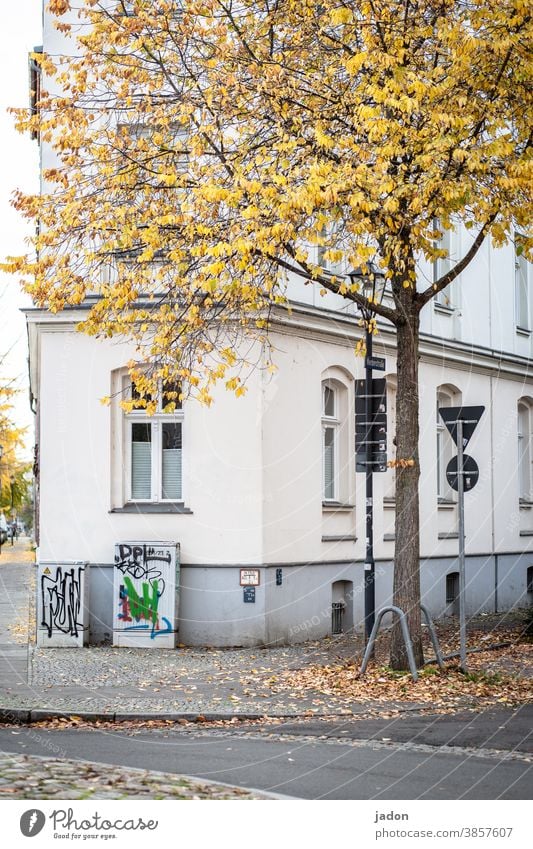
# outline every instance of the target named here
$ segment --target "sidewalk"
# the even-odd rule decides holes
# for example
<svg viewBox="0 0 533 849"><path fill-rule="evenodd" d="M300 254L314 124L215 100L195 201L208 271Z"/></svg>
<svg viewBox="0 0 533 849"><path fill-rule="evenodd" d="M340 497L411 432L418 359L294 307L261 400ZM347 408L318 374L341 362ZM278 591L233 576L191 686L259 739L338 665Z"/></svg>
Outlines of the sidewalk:
<svg viewBox="0 0 533 849"><path fill-rule="evenodd" d="M6 722L40 721L53 713L114 720L199 718L205 720L236 717L245 718L343 715L362 717L409 712L435 707L441 682L431 667L415 687L408 678L386 677L378 670L357 681L357 671L363 647L362 636L343 635L283 648L223 649L182 648L175 651L115 648L110 646L93 646L82 649L39 649L27 646L34 632L35 614L30 600L34 597L35 567L30 563L27 541L18 541L13 548L4 546L0 563L1 598L0 643L0 711ZM491 703L528 700L528 688L523 677L533 673L533 644L472 656L472 669L481 670L482 686L467 680L465 694L452 692L447 706L456 709L475 706L476 696L485 695L487 689L482 665L487 654L492 680L510 672L518 683ZM503 615L496 618L484 617L472 637L483 645L483 628L490 630L489 642L509 637L509 618ZM439 626L445 646L452 647L456 626ZM386 635L378 643L378 663L386 664Z"/></svg>

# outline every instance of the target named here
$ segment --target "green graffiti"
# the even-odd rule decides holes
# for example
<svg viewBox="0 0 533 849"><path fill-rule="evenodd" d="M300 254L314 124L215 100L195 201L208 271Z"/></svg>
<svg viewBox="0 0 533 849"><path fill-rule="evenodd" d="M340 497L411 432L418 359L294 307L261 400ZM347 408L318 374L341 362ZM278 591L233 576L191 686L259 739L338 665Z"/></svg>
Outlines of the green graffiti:
<svg viewBox="0 0 533 849"><path fill-rule="evenodd" d="M158 604L159 600L158 585L158 581L154 579L152 583L147 582L143 582L141 586L143 596L139 595L131 580L128 576L124 576L124 583L129 604L130 612L131 616L136 620L144 619L151 622L154 627L156 626L158 617Z"/></svg>

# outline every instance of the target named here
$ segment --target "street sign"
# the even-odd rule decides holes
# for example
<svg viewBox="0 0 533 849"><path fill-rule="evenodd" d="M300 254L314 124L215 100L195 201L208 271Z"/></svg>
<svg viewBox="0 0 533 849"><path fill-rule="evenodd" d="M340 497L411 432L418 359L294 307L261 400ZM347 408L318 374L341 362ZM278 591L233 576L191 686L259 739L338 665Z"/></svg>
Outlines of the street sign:
<svg viewBox="0 0 533 849"><path fill-rule="evenodd" d="M462 422L463 440L463 450L467 446L474 431L485 409L485 406L463 406L461 407L447 407L439 408L439 413L455 443L457 446L457 424L459 420Z"/></svg>
<svg viewBox="0 0 533 849"><path fill-rule="evenodd" d="M384 378L372 379L372 386L370 395L371 405L371 415L367 420L366 403L367 399L366 390L366 380L356 380L355 387L356 432L355 436L356 458L356 472L367 472L366 454L367 444L371 450L371 472L387 472L387 426L386 403L386 382Z"/></svg>
<svg viewBox="0 0 533 849"><path fill-rule="evenodd" d="M385 371L386 367L386 362L385 358L373 356L367 356L365 359L365 368L369 368L382 371Z"/></svg>
<svg viewBox="0 0 533 849"><path fill-rule="evenodd" d="M475 460L469 455L463 454L463 470L462 474L464 491L469 491L474 488L479 478L479 469ZM458 457L454 456L449 462L446 469L446 477L449 484L456 492L459 488Z"/></svg>
<svg viewBox="0 0 533 849"><path fill-rule="evenodd" d="M372 414L386 413L386 382L384 378L374 378L372 381L372 389L370 395L372 401ZM364 416L365 412L366 398L366 379L355 380L355 403L356 415Z"/></svg>

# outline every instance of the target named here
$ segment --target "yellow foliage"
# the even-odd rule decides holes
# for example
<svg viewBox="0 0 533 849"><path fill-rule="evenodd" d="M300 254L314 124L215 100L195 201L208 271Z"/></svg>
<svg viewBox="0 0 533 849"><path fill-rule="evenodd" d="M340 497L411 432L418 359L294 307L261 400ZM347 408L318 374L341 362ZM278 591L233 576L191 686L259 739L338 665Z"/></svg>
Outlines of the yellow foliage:
<svg viewBox="0 0 533 849"><path fill-rule="evenodd" d="M56 312L83 301L88 292L99 294L82 326L91 335L133 337L149 373L149 393L168 367L205 403L210 403L212 382L223 378L231 391L241 395L245 387L225 371L238 368L244 337L263 338L271 308L285 302L288 270L325 292L334 291L396 323L409 310L416 312L438 287L419 292L415 285L418 258L433 262L443 256L433 229L436 218L446 230L461 216L479 234L476 250L486 236L501 244L517 228L524 236L524 251L531 257L531 128L532 20L526 0L430 0L399 3L394 0L280 0L274 5L252 0L227 7L212 0L136 0L133 15L111 14L96 0L80 1L81 25L67 0L50 0L49 8L72 39L72 57L34 54L45 76L42 96L35 114L16 110L17 127L51 146L57 155L41 196L16 195L15 204L24 216L40 225L31 254L11 259L5 267L20 274L36 303ZM387 307L370 301L349 280L324 274L308 246L320 245L324 259L339 267L364 268L376 261L385 273L393 296Z"/></svg>

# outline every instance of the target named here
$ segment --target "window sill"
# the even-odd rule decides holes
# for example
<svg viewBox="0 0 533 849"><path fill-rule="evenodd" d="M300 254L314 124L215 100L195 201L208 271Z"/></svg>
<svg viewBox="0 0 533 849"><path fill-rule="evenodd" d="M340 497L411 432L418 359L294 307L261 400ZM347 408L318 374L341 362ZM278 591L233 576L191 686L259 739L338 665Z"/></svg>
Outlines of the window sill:
<svg viewBox="0 0 533 849"><path fill-rule="evenodd" d="M384 497L383 500L383 509L395 509L396 507L396 501L394 497Z"/></svg>
<svg viewBox="0 0 533 849"><path fill-rule="evenodd" d="M357 541L357 537L354 535L323 535L321 539L322 542L351 542L355 543Z"/></svg>
<svg viewBox="0 0 533 849"><path fill-rule="evenodd" d="M533 507L533 501L532 501L528 499L519 499L519 509L522 510L531 510Z"/></svg>
<svg viewBox="0 0 533 849"><path fill-rule="evenodd" d="M457 502L453 500L443 499L438 499L438 510L453 510L457 507Z"/></svg>
<svg viewBox="0 0 533 849"><path fill-rule="evenodd" d="M327 501L322 503L323 512L347 512L354 509L355 505L342 503L338 502L333 502Z"/></svg>
<svg viewBox="0 0 533 849"><path fill-rule="evenodd" d="M457 532L442 532L438 533L438 539L440 540L455 539L459 539L459 533Z"/></svg>
<svg viewBox="0 0 533 849"><path fill-rule="evenodd" d="M533 537L533 530L523 530L519 532L519 536L522 537Z"/></svg>
<svg viewBox="0 0 533 849"><path fill-rule="evenodd" d="M523 337L528 338L531 336L531 330L520 326L516 326L516 334Z"/></svg>
<svg viewBox="0 0 533 849"><path fill-rule="evenodd" d="M393 533L385 533L383 536L383 540L384 542L389 541L395 541L395 534Z"/></svg>
<svg viewBox="0 0 533 849"><path fill-rule="evenodd" d="M131 513L173 514L192 514L193 511L180 502L148 502L140 503L132 502L124 505L123 507L113 508L108 512L113 513Z"/></svg>
<svg viewBox="0 0 533 849"><path fill-rule="evenodd" d="M441 313L441 314L450 316L454 314L457 309L453 306L449 306L445 304L439 303L438 301L434 301L434 308L435 312Z"/></svg>

